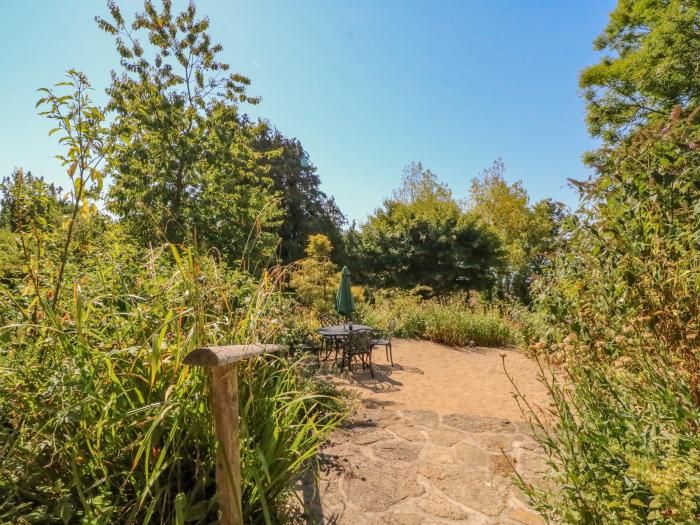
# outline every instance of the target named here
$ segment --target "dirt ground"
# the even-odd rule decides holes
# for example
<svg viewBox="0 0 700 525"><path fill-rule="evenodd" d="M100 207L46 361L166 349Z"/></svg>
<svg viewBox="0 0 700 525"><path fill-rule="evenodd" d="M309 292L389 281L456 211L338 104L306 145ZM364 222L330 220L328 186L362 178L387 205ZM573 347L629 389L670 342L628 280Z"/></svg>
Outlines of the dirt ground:
<svg viewBox="0 0 700 525"><path fill-rule="evenodd" d="M546 461L512 395L513 388L504 371L502 357L505 353L506 369L531 404L545 408L548 403L546 392L538 381L536 364L517 351L485 348L458 349L423 341L397 340L394 344L394 367L389 366L381 347L374 350L374 379L357 364L352 373L334 379L358 394L357 409L346 426L336 432L321 454L321 470L318 477L311 476L299 489L311 511L305 522L318 524L421 525L464 523L478 525L542 525L542 519L528 508L525 497L512 483L514 468L528 484L545 485Z"/></svg>
<svg viewBox="0 0 700 525"><path fill-rule="evenodd" d="M382 347L377 347L372 354L375 364L375 379L371 378L368 372L354 373L347 385L357 391L362 399L372 399L387 406L402 407L412 410L431 410L445 415L454 413L501 418L512 420L524 420L513 395L513 387L506 375L501 355L505 355L505 366L518 388L527 398L529 402L541 407L546 407L549 401L545 390L537 378L538 369L535 362L518 351L478 347L458 349L426 341L410 340L396 340L393 345L394 367L389 367ZM355 365L354 371L360 370L359 365Z"/></svg>

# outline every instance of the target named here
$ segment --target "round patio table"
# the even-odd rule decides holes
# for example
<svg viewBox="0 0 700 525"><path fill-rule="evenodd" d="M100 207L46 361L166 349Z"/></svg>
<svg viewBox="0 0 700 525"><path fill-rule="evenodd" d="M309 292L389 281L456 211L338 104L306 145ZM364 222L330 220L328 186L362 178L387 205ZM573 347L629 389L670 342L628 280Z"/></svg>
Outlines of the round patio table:
<svg viewBox="0 0 700 525"><path fill-rule="evenodd" d="M323 327L317 330L317 333L325 337L344 337L350 334L350 332L359 331L373 330L374 329L366 325L356 324L343 324L339 325L334 325ZM349 328L352 326L352 329Z"/></svg>
<svg viewBox="0 0 700 525"><path fill-rule="evenodd" d="M346 324L325 326L317 330L317 331L323 338L327 340L332 347L328 352L327 357L334 347L336 351L341 350L341 359L340 368L343 369L346 357L345 352L345 345L339 344L339 341L347 337L352 332L372 330L374 328L364 325L352 323L352 325ZM351 325L353 329L349 329Z"/></svg>

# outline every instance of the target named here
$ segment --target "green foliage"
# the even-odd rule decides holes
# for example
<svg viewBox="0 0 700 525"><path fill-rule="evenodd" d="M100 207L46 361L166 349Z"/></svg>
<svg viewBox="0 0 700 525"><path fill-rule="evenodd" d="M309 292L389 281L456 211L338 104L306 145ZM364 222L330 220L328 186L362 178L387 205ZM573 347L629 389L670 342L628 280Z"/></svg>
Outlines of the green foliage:
<svg viewBox="0 0 700 525"><path fill-rule="evenodd" d="M19 243L16 234L5 228L0 228L0 282L8 283L12 282L12 278L21 271L21 257Z"/></svg>
<svg viewBox="0 0 700 525"><path fill-rule="evenodd" d="M562 204L546 199L531 205L528 193L520 181L510 184L504 179L505 165L499 158L490 168L483 171L478 178L472 179L467 208L469 213L496 233L504 249L506 262L499 272L496 289L499 295L513 297L527 303L530 298L529 294L532 277L540 272L547 259L558 233L564 212Z"/></svg>
<svg viewBox="0 0 700 525"><path fill-rule="evenodd" d="M244 271L233 272L213 257L170 244L148 251L126 239L123 227L96 213L93 202L99 198L102 184L101 161L114 148L102 124L104 114L89 101L89 85L83 75L70 70L69 80L56 88L70 88L67 95L47 89L38 104L48 108L41 113L55 121L67 154L58 157L67 167L72 186L60 225L54 223L55 196L41 181L16 173L3 202L3 216L12 230L0 229L12 268L2 267L0 290L0 519L4 523L210 523L218 518L214 472L215 444L206 373L183 366L182 358L197 347L216 344L274 341L283 337L279 320L289 310L289 301L279 291L284 275L263 273L260 282ZM245 520L252 523L280 523L298 475L345 413L342 402L328 386L322 387L331 397L317 393L317 383L309 381L299 363L276 358L252 362L241 369L242 467ZM189 17L180 18L178 24L193 24Z"/></svg>
<svg viewBox="0 0 700 525"><path fill-rule="evenodd" d="M306 250L307 258L297 262L291 273L290 284L296 293L301 304L308 306L321 313L329 313L333 311L335 293L340 279L338 267L330 260L329 254L333 251L330 240L323 235L317 234L309 236Z"/></svg>
<svg viewBox="0 0 700 525"><path fill-rule="evenodd" d="M320 189L320 179L316 171L316 167L308 161L308 156L298 140L286 138L277 130L269 126L263 126L255 142L255 148L260 152L272 151L270 158L266 161L269 167L268 177L272 179L274 188L281 196L280 207L282 211L281 222L277 232L280 238L280 255L283 262L288 263L303 258L308 236L315 234L324 234L335 247L333 257L336 262L342 259L344 255L341 227L345 223L345 219L332 197L327 197Z"/></svg>
<svg viewBox="0 0 700 525"><path fill-rule="evenodd" d="M591 524L623 523L686 524L696 523L700 517L700 463L698 427L700 412L686 383L676 375L669 362L666 367L642 357L623 366L602 362L586 367L573 367L565 383L559 383L550 378L548 385L554 404L557 420L555 426L545 418L537 422L538 439L548 453L553 474L551 480L556 489L551 492L537 490L520 480L521 487L531 495L534 506L553 523Z"/></svg>
<svg viewBox="0 0 700 525"><path fill-rule="evenodd" d="M408 289L419 285L431 287L435 293L440 293L463 289L486 289L493 283L495 269L501 265L501 251L497 237L477 223L475 219L465 215L447 187L437 181L435 174L418 164L407 167L402 187L374 214L362 228L357 245L361 253L361 277L375 285Z"/></svg>
<svg viewBox="0 0 700 525"><path fill-rule="evenodd" d="M16 169L10 177L5 177L0 184L0 226L16 232L21 223L27 228L44 231L55 229L61 225L64 213L67 213L67 207L61 196L61 189L52 184L46 183L42 177L36 177L30 172L25 173L20 169Z"/></svg>
<svg viewBox="0 0 700 525"><path fill-rule="evenodd" d="M687 524L700 522L700 433L700 343L697 320L700 310L699 197L700 134L696 58L700 45L697 30L700 8L697 3L680 0L662 1L620 0L595 47L615 53L584 71L579 79L588 103L588 122L592 133L613 145L590 154L588 160L597 174L586 182L572 181L581 193L581 208L568 220L559 252L541 285L540 301L554 329L555 343L533 345L537 350L546 347L565 363L565 376L548 374L546 382L554 401L553 421L525 406L534 421L542 446L550 454L554 491L538 490L519 480L535 506L551 521L571 523Z"/></svg>
<svg viewBox="0 0 700 525"><path fill-rule="evenodd" d="M510 346L518 343L520 339L516 326L505 319L497 309L481 304L476 294L447 296L440 299L422 299L419 295L398 290L385 290L374 293L374 301L360 307L357 315L368 324L383 329L387 328L391 319L397 319L395 335L401 337L428 339L445 345L462 346L473 344L481 346Z"/></svg>
<svg viewBox="0 0 700 525"><path fill-rule="evenodd" d="M47 240L55 242L57 238L55 232L60 229L64 221L64 214L68 214L70 210L68 203L61 198L61 189L47 183L40 177L36 177L17 168L10 177L3 178L0 187L0 282L12 287L15 293L21 292L16 286L16 277L22 274L27 258L31 259L36 265L40 259L44 259L44 265L50 264L46 259L45 244ZM20 233L31 233L38 241L30 245L24 242ZM0 322L4 319L0 308Z"/></svg>
<svg viewBox="0 0 700 525"><path fill-rule="evenodd" d="M337 426L348 413L344 400L336 389L327 383L305 378L299 362L291 362L287 359L271 358L263 365L253 362L248 364L242 373L244 378L241 389L241 434L242 446L246 453L243 459L246 482L243 488L244 514L251 522L266 523L283 523L284 510L300 474L316 456L321 444L328 438L331 430Z"/></svg>
<svg viewBox="0 0 700 525"><path fill-rule="evenodd" d="M489 168L483 171L478 178L472 179L469 197L469 210L496 231L504 245L508 259L511 264L522 264L526 257L526 246L532 238L537 238L539 232L532 231L532 213L527 192L520 181L511 185L504 179L505 167L503 161L499 159Z"/></svg>
<svg viewBox="0 0 700 525"><path fill-rule="evenodd" d="M108 109L116 114L110 130L116 142L109 158L108 171L113 180L107 205L144 245L155 238L177 243L194 234L199 244L216 248L230 261L246 258L256 260L272 256L277 240L274 230L278 225L279 210L266 159L274 153L256 151L255 141L265 129L265 124L253 125L239 113L239 103L258 101L246 95L247 77L228 72L229 66L216 60L222 46L212 43L208 32L209 20L198 17L193 3L179 14L172 13L170 1L163 1L160 11L149 1L145 1L145 12L137 14L128 25L115 3L109 2L112 21L97 19L100 28L114 36L122 67L121 75L113 72ZM145 58L150 51L156 55L152 62ZM146 39L149 45L145 48L139 37Z"/></svg>
<svg viewBox="0 0 700 525"><path fill-rule="evenodd" d="M542 441L551 456L557 490L551 494L530 492L536 504L553 520L575 523L696 523L700 518L700 463L697 452L700 409L700 359L697 318L700 311L700 254L698 247L700 216L700 181L698 177L700 130L696 113L683 120L676 113L670 121L646 126L613 149L600 151L594 159L598 175L592 180L578 184L583 202L576 216L570 219L563 250L555 260L540 298L551 322L563 336L549 347L564 357L568 376L562 386L551 380L549 385L556 402L556 422L538 425Z"/></svg>
<svg viewBox="0 0 700 525"><path fill-rule="evenodd" d="M700 33L698 27L700 8L697 2L686 0L620 0L612 12L608 25L595 42L596 50L608 52L598 63L585 69L580 76L580 84L587 103L587 121L592 134L614 143L642 124L667 116L675 105L689 107L699 103L700 75L695 66L700 49Z"/></svg>
<svg viewBox="0 0 700 525"><path fill-rule="evenodd" d="M21 316L0 330L6 343L1 354L0 406L3 453L0 462L0 517L8 522L171 523L180 511L193 523L209 523L216 515L213 472L214 442L205 373L181 366L182 358L194 348L208 344L275 340L277 325L268 317L284 305L271 284L257 284L248 276L222 271L212 259L166 249L134 257L133 249L123 244L99 250L94 257L68 269L74 299L57 311L45 302L38 323L22 323ZM264 522L267 514L274 523L290 496L294 479L340 417L300 374L298 365L279 359L253 362L241 371L242 390L244 507L249 521ZM21 304L31 304L37 296L22 297Z"/></svg>
<svg viewBox="0 0 700 525"><path fill-rule="evenodd" d="M319 258L324 257L329 258L333 248L331 241L325 235L319 234L315 234L308 237L307 246L305 252L308 257L314 257Z"/></svg>
<svg viewBox="0 0 700 525"><path fill-rule="evenodd" d="M104 123L105 118L103 112L92 101L90 95L91 87L85 75L75 70L68 70L67 75L68 80L57 84L54 89L43 88L39 90L43 95L35 106L45 108L39 113L55 123L55 127L48 134L59 133L58 143L66 148L66 154L56 156L63 166L68 166L67 171L72 187L69 192L70 200L70 209L67 217L66 232L58 262L58 268L51 300L54 309L60 298L66 264L68 260L68 251L72 243L78 218L87 219L98 211L94 203L100 196L104 179L101 169L102 163L111 146ZM24 210L20 208L15 218L28 224L36 219L24 216ZM36 271L32 271L35 291L37 294L40 287L38 279L39 270L38 265ZM36 265L40 264L41 254L39 249L35 255ZM26 246L24 252L27 257L27 263L32 264ZM56 89L69 92L61 96ZM37 235L39 243L43 240L41 235ZM28 198L33 199L33 195L29 194Z"/></svg>

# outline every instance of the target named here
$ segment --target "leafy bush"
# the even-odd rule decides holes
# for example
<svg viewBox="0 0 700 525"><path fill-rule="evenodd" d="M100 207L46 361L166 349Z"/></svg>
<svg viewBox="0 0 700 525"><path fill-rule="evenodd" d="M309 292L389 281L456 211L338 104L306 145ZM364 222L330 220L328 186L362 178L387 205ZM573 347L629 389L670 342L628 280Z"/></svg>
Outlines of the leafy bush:
<svg viewBox="0 0 700 525"><path fill-rule="evenodd" d="M309 237L306 249L307 258L294 263L290 278L290 284L302 304L308 306L321 313L330 313L333 309L335 292L339 281L339 272L337 266L331 261L330 256L333 248L330 241L326 236L320 234Z"/></svg>
<svg viewBox="0 0 700 525"><path fill-rule="evenodd" d="M670 366L662 367L647 359L628 363L626 368L604 363L593 366L573 368L567 382L571 388L550 379L548 383L557 416L556 424L537 419L538 437L548 453L555 490L551 492L539 490L520 481L521 487L529 493L536 509L553 523L647 523L662 524L697 523L700 500L700 437L696 431L700 422L700 410L694 402L688 386L675 374Z"/></svg>
<svg viewBox="0 0 700 525"><path fill-rule="evenodd" d="M549 348L564 356L568 375L563 384L548 382L556 404L555 421L536 421L543 446L550 453L557 490L546 494L527 487L534 503L551 520L572 523L697 523L700 519L700 431L700 343L697 321L700 310L700 206L700 181L697 168L700 164L700 111L683 118L676 110L670 120L649 126L622 142L617 148L599 151L594 159L597 177L579 185L584 203L570 223L561 254L555 260L540 301L560 336Z"/></svg>
<svg viewBox="0 0 700 525"><path fill-rule="evenodd" d="M483 346L507 346L516 344L520 339L514 325L503 318L497 309L479 304L474 295L471 302L468 296L456 295L438 299L422 299L416 295L396 290L376 291L374 298L374 303L361 307L359 314L367 324L381 328L386 328L392 318L397 320L395 335L401 337L411 337L429 339L439 343L458 346L465 346L472 343Z"/></svg>
<svg viewBox="0 0 700 525"><path fill-rule="evenodd" d="M15 300L14 321L0 328L0 337L5 342L0 353L0 443L0 521L16 523L42 522L123 523L207 523L217 517L214 478L214 440L205 373L182 366L182 357L196 347L209 344L276 340L280 329L279 314L285 310L286 301L276 290L277 283L265 277L259 284L248 275L229 271L195 252L162 249L139 256L128 245L117 244L110 248L95 248L93 256L67 266L66 281L74 284L55 310L44 298L47 290L30 291ZM241 408L244 442L242 456L244 509L249 522L276 522L292 492L292 482L343 414L333 398L315 393L315 385L304 378L298 364L277 358L252 362L241 369ZM37 304L35 320L23 318Z"/></svg>

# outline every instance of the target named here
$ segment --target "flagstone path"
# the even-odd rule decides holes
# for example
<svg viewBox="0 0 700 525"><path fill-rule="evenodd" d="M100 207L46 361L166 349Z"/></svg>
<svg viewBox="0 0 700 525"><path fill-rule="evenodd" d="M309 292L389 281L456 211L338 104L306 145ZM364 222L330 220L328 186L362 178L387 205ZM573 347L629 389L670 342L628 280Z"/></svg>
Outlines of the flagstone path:
<svg viewBox="0 0 700 525"><path fill-rule="evenodd" d="M366 372L349 375L345 383L359 394L358 408L346 427L336 432L321 454L322 471L316 484L305 486L304 499L315 512L309 523L367 525L471 524L534 525L543 523L540 517L528 508L524 497L512 482L513 468L529 483L545 485L546 462L511 394L512 388L503 370L500 349L456 349L421 341L398 341L394 348L394 369L378 358L384 353L375 349L376 367L374 380ZM530 402L541 407L547 404L546 394L536 379L536 365L516 351L505 351L507 367Z"/></svg>

